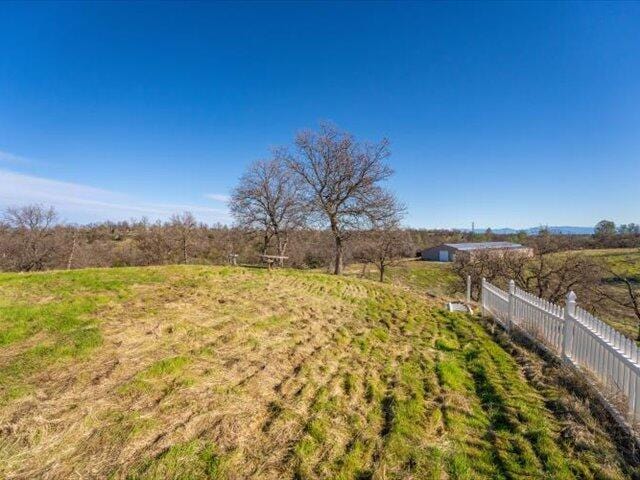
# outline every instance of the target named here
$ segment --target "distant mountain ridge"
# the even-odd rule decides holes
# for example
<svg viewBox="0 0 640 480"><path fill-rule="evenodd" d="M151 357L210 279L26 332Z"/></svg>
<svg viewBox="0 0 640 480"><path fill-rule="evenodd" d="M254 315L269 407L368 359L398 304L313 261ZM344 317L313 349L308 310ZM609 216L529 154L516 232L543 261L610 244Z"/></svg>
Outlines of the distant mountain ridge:
<svg viewBox="0 0 640 480"><path fill-rule="evenodd" d="M552 233L557 234L584 235L590 235L594 234L594 227L568 226L549 226L547 227L533 227L522 229L505 228L491 229L492 232L496 234L516 234L522 231L526 232L529 235L537 235L541 229L546 228ZM482 233L486 230L478 228L474 231L478 233Z"/></svg>

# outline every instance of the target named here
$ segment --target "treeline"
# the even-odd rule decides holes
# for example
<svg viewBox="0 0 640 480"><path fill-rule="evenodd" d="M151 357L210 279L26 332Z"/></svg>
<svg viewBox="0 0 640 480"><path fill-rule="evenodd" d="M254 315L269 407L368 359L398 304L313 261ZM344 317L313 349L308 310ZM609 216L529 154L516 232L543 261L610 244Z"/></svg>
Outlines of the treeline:
<svg viewBox="0 0 640 480"><path fill-rule="evenodd" d="M223 225L208 225L199 222L188 212L176 215L166 222L151 222L146 219L95 223L84 225L62 224L55 210L40 204L7 208L0 217L0 271L38 271L42 270L99 267L140 266L174 264L226 264L231 254L238 254L237 261L241 264L259 264L264 250L264 232ZM333 268L334 256L334 238L329 230L299 229L290 231L286 265L296 268ZM404 237L399 256L407 258L415 256L417 250L426 245L433 245L447 241L456 241L465 237L456 232L431 232L424 230L403 230ZM354 233L345 252L345 263L363 260L373 237L379 237L378 232L362 231Z"/></svg>
<svg viewBox="0 0 640 480"><path fill-rule="evenodd" d="M546 227L541 227L538 234L534 235L529 235L523 231L519 233L511 234L497 234L493 233L489 230L485 232L472 234L468 233L464 234L465 241L481 242L482 241L508 241L522 244L529 247L536 248L536 242L538 237L548 235L553 237L553 242L554 248L559 251L593 249L614 248L636 248L640 247L640 229L636 229L634 224L630 224L634 227L632 230L628 230L626 225L617 226L614 231L602 232L598 230L596 225L595 233L591 235L567 234L552 233Z"/></svg>
<svg viewBox="0 0 640 480"><path fill-rule="evenodd" d="M166 222L151 222L145 219L116 222L106 222L83 225L61 224L54 209L39 204L5 209L0 218L0 271L35 271L53 269L180 264L226 264L230 254L237 254L239 263L258 264L264 249L264 232L220 225L207 225L199 222L188 212L176 215ZM444 243L479 241L516 241L538 249L541 236L481 234L454 230L400 229L400 237L389 238L397 249L397 257L412 258L422 249ZM296 268L334 268L334 238L330 231L306 228L290 231L286 265ZM545 248L557 251L591 248L640 247L640 234L616 233L612 235L554 235L546 238ZM388 233L368 230L354 233L345 251L345 263L366 261L379 252L375 240L384 239Z"/></svg>
<svg viewBox="0 0 640 480"><path fill-rule="evenodd" d="M41 205L30 205L7 209L0 224L0 269L7 271L31 271L74 268L161 265L168 264L222 264L227 262L230 254L238 254L240 263L255 263L259 262L260 238L258 233L220 225L209 226L199 222L188 212L174 216L167 222L151 222L146 219L78 225L60 224L55 210ZM292 266L317 266L322 258L324 237L318 232L295 232L305 239L296 238L292 245L314 244L314 249L306 252L292 248Z"/></svg>

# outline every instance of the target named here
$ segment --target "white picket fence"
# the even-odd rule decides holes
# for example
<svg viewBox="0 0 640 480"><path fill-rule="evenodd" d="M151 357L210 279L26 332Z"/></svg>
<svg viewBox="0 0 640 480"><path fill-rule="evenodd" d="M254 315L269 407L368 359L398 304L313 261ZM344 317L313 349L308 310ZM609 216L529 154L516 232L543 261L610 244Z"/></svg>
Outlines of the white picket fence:
<svg viewBox="0 0 640 480"><path fill-rule="evenodd" d="M483 314L490 313L507 331L516 326L533 340L540 343L573 365L594 384L609 408L623 415L625 421L634 426L640 424L640 369L639 358L640 350L635 343L613 328L576 305L576 295L572 292L568 293L566 304L564 308L541 299L516 287L512 280L509 284L509 292L502 290L482 279L481 304Z"/></svg>

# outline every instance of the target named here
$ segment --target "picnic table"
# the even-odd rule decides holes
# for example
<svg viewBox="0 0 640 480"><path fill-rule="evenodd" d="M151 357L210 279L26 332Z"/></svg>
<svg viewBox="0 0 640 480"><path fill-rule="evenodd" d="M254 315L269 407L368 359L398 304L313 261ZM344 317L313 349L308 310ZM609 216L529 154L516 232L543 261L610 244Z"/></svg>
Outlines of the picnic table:
<svg viewBox="0 0 640 480"><path fill-rule="evenodd" d="M266 263L269 269L271 269L273 265L276 261L282 266L283 262L289 258L287 256L271 255L263 255L265 254L259 256L264 263Z"/></svg>

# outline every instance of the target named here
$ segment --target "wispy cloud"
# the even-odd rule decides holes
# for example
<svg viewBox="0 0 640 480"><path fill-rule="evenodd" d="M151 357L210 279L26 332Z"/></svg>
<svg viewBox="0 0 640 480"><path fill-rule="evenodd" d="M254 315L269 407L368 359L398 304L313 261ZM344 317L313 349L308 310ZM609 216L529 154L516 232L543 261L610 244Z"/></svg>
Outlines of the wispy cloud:
<svg viewBox="0 0 640 480"><path fill-rule="evenodd" d="M32 160L27 158L4 151L0 150L0 163L21 164L23 165L37 163Z"/></svg>
<svg viewBox="0 0 640 480"><path fill-rule="evenodd" d="M228 195L216 193L209 193L204 195L204 197L218 202L222 202L226 203L231 199Z"/></svg>
<svg viewBox="0 0 640 480"><path fill-rule="evenodd" d="M194 213L200 220L211 223L216 222L227 222L229 218L226 209L187 204L171 204L146 202L126 194L75 183L61 181L0 169L0 205L19 205L33 203L42 203L56 207L62 214L75 221L94 221L108 219L116 220L125 218L145 216L155 219L165 219L175 213L188 210Z"/></svg>

